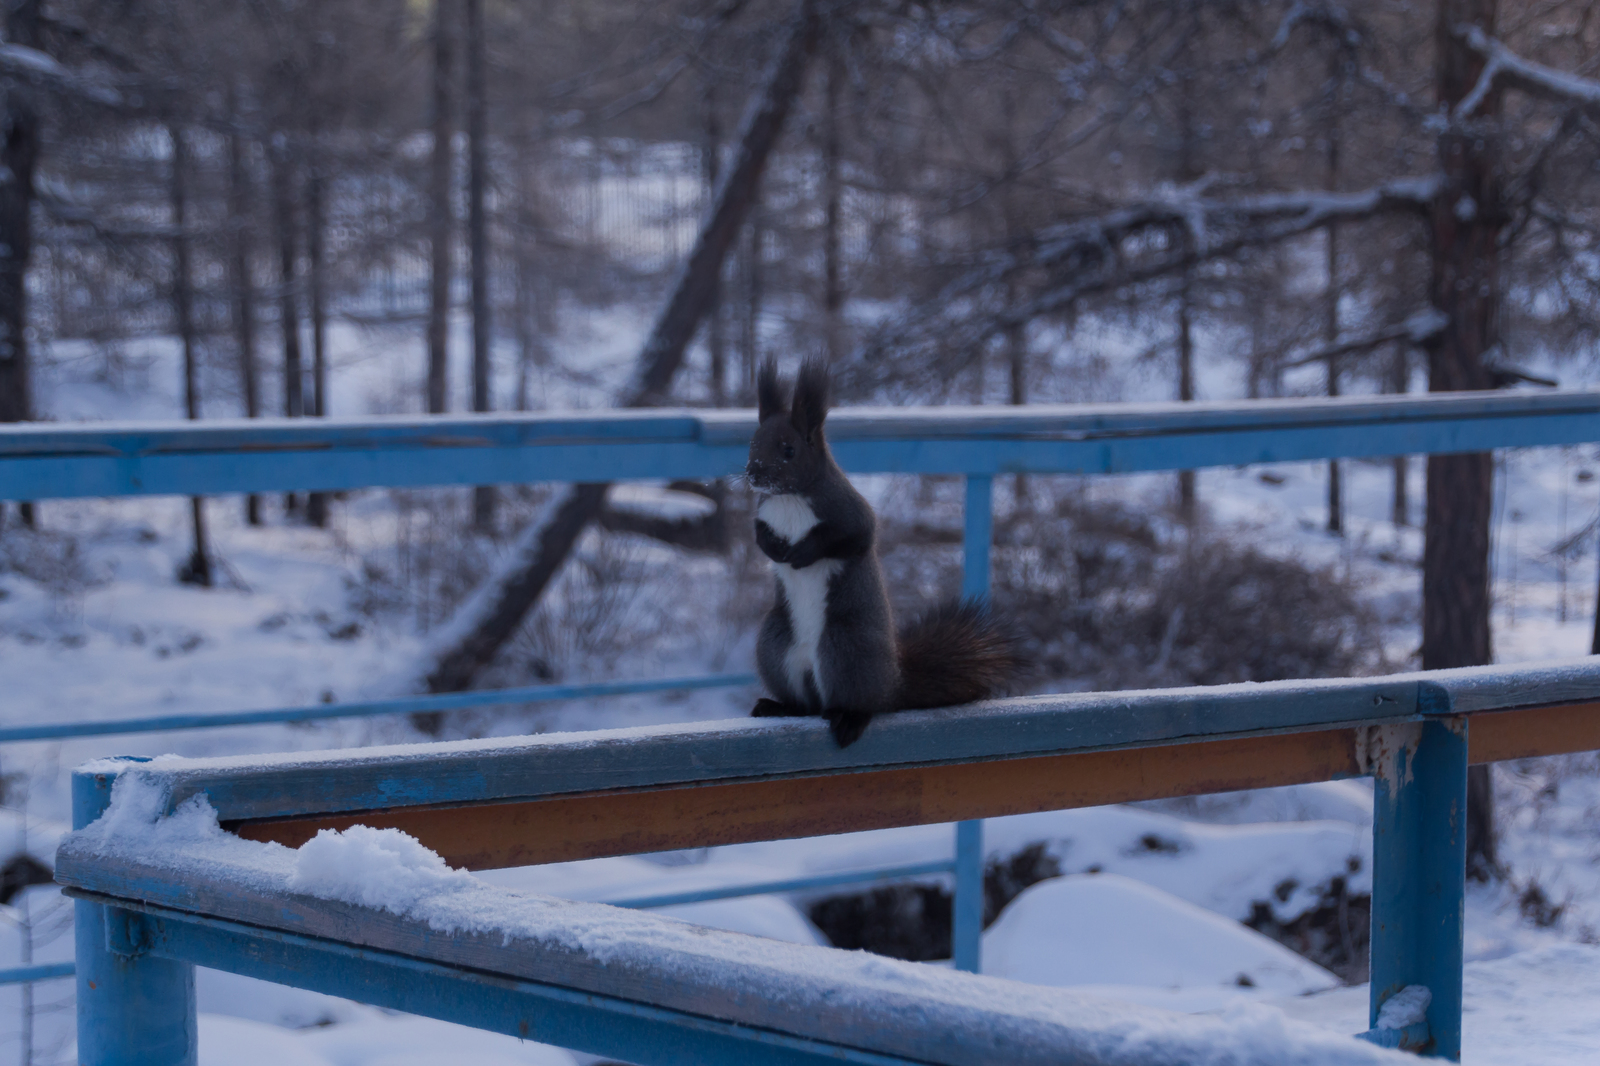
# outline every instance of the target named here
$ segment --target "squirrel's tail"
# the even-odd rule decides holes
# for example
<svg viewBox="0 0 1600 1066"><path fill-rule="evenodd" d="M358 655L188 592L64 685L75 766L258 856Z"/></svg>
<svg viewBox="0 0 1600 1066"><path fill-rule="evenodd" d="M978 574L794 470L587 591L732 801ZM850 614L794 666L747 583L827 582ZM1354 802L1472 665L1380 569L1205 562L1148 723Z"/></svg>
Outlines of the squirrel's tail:
<svg viewBox="0 0 1600 1066"><path fill-rule="evenodd" d="M1022 671L1024 664L1015 636L993 619L983 604L973 600L951 600L931 609L901 629L898 641L898 657L902 677L897 709L905 710L941 707L967 703L1004 693Z"/></svg>

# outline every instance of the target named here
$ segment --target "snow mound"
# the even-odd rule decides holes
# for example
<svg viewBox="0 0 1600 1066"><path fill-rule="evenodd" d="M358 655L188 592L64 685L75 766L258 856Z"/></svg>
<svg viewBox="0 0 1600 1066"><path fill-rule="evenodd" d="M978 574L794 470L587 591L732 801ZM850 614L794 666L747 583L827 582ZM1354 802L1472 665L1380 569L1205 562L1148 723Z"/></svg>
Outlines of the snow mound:
<svg viewBox="0 0 1600 1066"><path fill-rule="evenodd" d="M322 898L407 914L429 897L477 885L468 871L450 869L441 857L399 829L374 829L360 824L343 831L324 829L297 850L295 864L287 885L290 889Z"/></svg>
<svg viewBox="0 0 1600 1066"><path fill-rule="evenodd" d="M1036 884L1017 897L983 937L984 972L1036 984L1060 987L1109 984L1171 988L1245 986L1280 995L1298 995L1338 986L1335 976L1269 939L1219 915L1133 879L1112 874L1065 876Z"/></svg>
<svg viewBox="0 0 1600 1066"><path fill-rule="evenodd" d="M1600 946L1559 943L1506 957L1467 963L1464 971L1463 1066L1594 1066L1600 1044L1600 1012L1595 1011L1595 989L1600 986ZM1369 988L1365 985L1340 988L1321 995L1281 999L1274 1004L1290 1017L1319 1026L1332 1034L1353 1032L1367 1028Z"/></svg>

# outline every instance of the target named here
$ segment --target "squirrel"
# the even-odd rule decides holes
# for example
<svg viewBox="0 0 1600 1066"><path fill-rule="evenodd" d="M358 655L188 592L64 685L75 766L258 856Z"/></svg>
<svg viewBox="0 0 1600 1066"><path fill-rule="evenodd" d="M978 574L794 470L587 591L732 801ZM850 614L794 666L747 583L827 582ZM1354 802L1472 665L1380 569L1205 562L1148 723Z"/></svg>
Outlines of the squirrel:
<svg viewBox="0 0 1600 1066"><path fill-rule="evenodd" d="M996 695L1013 680L1023 665L1014 640L977 601L952 600L935 607L897 632L876 550L876 519L870 504L852 485L829 451L823 429L830 402L830 380L825 364L809 360L801 367L791 401L771 359L761 367L758 382L759 425L751 444L745 476L759 495L755 526L756 545L772 562L777 578L777 600L760 629L757 649L758 671L772 697L758 700L752 716L823 716L841 749L857 741L875 714L962 704Z"/></svg>

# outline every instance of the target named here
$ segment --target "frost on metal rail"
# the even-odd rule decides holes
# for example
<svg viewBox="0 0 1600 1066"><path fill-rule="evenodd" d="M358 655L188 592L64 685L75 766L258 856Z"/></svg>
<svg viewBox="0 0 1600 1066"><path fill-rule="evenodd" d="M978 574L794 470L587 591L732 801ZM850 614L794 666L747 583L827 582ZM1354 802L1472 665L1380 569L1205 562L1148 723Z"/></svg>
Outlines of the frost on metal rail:
<svg viewBox="0 0 1600 1066"><path fill-rule="evenodd" d="M889 716L849 750L834 747L822 721L772 719L270 756L92 763L74 774L75 832L58 853L57 877L78 897L79 1056L89 1066L193 1062L193 964L208 965L641 1062L1194 1062L1391 1062L1391 1052L1345 1039L1149 1011L827 949L774 944L602 906L515 895L464 882L427 905L360 905L300 869L297 848L323 828L400 828L456 866L483 868L953 820L1369 774L1375 778L1371 1041L1460 1058L1465 776L1468 763L1600 748L1600 660L1571 663L1306 682L1036 697ZM1421 987L1428 995L1403 1028L1379 1025L1391 996ZM119 776L135 801L99 822Z"/></svg>
<svg viewBox="0 0 1600 1066"><path fill-rule="evenodd" d="M247 420L177 423L24 424L0 427L0 499L173 494L178 495L372 487L728 476L742 469L755 419L752 411L657 410L422 418ZM1536 395L1474 393L1217 403L989 408L840 409L829 417L830 438L841 465L848 471L990 475L1005 473L1115 473L1330 458L1469 451L1589 442L1600 436L1600 390L1573 390Z"/></svg>

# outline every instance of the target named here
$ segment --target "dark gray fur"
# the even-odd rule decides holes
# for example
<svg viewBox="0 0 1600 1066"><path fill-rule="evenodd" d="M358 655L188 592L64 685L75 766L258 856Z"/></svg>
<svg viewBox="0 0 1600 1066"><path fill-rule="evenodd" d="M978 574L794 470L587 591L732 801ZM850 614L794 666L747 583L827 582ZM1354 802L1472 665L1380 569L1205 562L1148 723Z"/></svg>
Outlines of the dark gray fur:
<svg viewBox="0 0 1600 1066"><path fill-rule="evenodd" d="M756 545L776 564L802 572L835 560L838 569L827 582L814 673L807 669L798 681L791 674L786 660L797 643L795 610L780 570L775 604L762 625L757 646L758 671L773 698L759 700L752 713L757 716L822 715L841 747L854 743L874 715L911 707L939 706L986 697L1016 674L1019 661L1007 636L975 605L954 604L928 613L897 640L895 623L875 548L875 514L831 456L823 430L829 399L826 366L810 361L802 367L791 403L771 361L763 365L759 381L760 425L752 441L747 473L751 484L766 497L789 495L805 502L817 522L794 543L758 516L756 523Z"/></svg>

